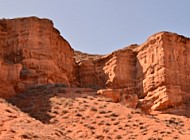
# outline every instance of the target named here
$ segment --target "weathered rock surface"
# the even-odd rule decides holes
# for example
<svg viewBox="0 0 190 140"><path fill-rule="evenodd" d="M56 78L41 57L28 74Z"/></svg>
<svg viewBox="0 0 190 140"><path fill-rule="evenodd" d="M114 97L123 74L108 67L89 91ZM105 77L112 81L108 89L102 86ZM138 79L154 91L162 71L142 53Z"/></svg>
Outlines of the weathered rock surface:
<svg viewBox="0 0 190 140"><path fill-rule="evenodd" d="M161 110L165 109L169 107L173 107L184 104L185 97L188 101L189 98L188 93L190 93L189 86L190 83L189 78L189 64L188 54L190 50L190 39L178 35L173 33L161 32L150 37L147 42L136 48L137 56L137 74L136 78L137 82L137 95L141 98L140 103L143 107L148 105L153 110Z"/></svg>
<svg viewBox="0 0 190 140"><path fill-rule="evenodd" d="M0 60L0 96L3 97L11 96L15 95L15 91L14 86L15 84L19 83L20 79L20 72L22 68L22 65L20 64L10 64L2 63L4 62Z"/></svg>
<svg viewBox="0 0 190 140"><path fill-rule="evenodd" d="M0 19L0 139L4 140L17 139L72 139L125 139L185 139L189 138L190 96L190 39L173 33L164 32L158 33L150 37L146 42L141 45L132 45L126 48L118 50L108 55L91 55L73 50L67 41L61 37L59 32L53 27L53 23L47 19L41 19L34 17L29 18L7 19ZM175 115L163 114L159 114L157 110L163 113L169 113ZM149 112L152 115L144 114L142 110Z"/></svg>
<svg viewBox="0 0 190 140"><path fill-rule="evenodd" d="M51 83L64 83L68 85L72 84L74 77L74 64L73 57L74 53L72 49L67 41L61 37L59 31L53 27L52 21L45 19L41 19L34 17L27 18L7 19L0 20L0 84L0 97L7 97L10 95L12 95L30 85L38 84Z"/></svg>
<svg viewBox="0 0 190 140"><path fill-rule="evenodd" d="M41 19L34 17L27 18L7 19L0 20L0 97L6 98L22 92L31 86L50 83L61 83L67 85L73 85L83 87L89 87L97 89L104 89L102 95L107 95L117 102L127 102L123 97L134 95L139 97L137 107L143 108L145 110L162 110L171 107L179 106L188 103L190 98L190 89L188 85L190 84L190 68L188 55L190 51L190 39L178 35L173 33L163 32L153 35L142 45L132 45L126 48L119 50L107 55L89 55L84 53L76 52L74 57L74 52L67 41L61 37L59 31L54 28L52 22L47 19ZM128 105L136 108L136 97L134 96L135 105ZM122 91L124 89L124 93L116 95ZM131 104L130 100L125 104ZM73 58L75 58L75 63Z"/></svg>
<svg viewBox="0 0 190 140"><path fill-rule="evenodd" d="M108 55L103 56L95 59L85 59L78 61L79 69L79 78L82 86L89 84L105 89L103 93L108 97L112 97L114 101L118 102L119 96L118 92L115 92L115 90L124 89L128 90L124 93L127 95L136 94L139 99L138 107L142 108L147 111L148 110L161 110L166 109L171 107L180 106L188 102L190 90L188 85L190 84L190 79L188 75L190 74L189 67L189 62L188 55L190 51L190 39L184 37L173 33L163 32L154 35L149 38L146 42L141 45L133 45L121 50L116 51ZM114 89L113 91L109 89L107 90L104 88L109 88Z"/></svg>
<svg viewBox="0 0 190 140"><path fill-rule="evenodd" d="M91 85L103 88L126 88L126 87L131 91L129 92L134 92L135 82L135 62L136 60L135 55L132 50L128 49L121 49L123 50L119 50L112 53L98 58L94 56L94 59L92 58L86 60L86 59L79 61L78 62L79 69L78 70L79 75L80 83L83 86L87 86Z"/></svg>

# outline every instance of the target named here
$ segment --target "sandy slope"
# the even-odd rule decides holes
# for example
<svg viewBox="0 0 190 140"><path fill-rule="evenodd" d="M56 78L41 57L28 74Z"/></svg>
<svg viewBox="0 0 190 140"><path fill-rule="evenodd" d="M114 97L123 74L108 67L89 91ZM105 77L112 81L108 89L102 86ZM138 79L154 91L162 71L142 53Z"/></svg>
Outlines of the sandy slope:
<svg viewBox="0 0 190 140"><path fill-rule="evenodd" d="M4 140L7 139L55 139L70 139L67 137L78 140L96 140L94 139L107 140L111 139L114 140L119 139L126 140L130 139L139 140L171 140L175 139L186 140L190 139L190 120L188 117L171 114L162 114L158 112L153 112L151 115L145 114L138 109L134 110L122 105L118 103L114 103L109 99L107 99L97 96L96 92L92 89L78 88L66 88L62 85L44 85L29 90L24 94L19 95L8 100L8 103L1 99L0 124L2 126L0 130L0 139ZM10 103L16 106L9 105Z"/></svg>

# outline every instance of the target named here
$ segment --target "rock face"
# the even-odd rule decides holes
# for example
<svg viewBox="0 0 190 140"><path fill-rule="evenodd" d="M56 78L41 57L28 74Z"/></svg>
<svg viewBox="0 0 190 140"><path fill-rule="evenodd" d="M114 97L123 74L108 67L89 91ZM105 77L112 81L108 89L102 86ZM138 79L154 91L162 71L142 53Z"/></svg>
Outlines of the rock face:
<svg viewBox="0 0 190 140"><path fill-rule="evenodd" d="M153 110L161 110L165 109L169 107L173 107L185 103L184 101L185 97L188 101L189 98L188 93L190 92L188 84L190 84L189 77L189 64L188 54L190 50L190 39L171 33L163 32L154 35L148 39L148 41L135 50L138 52L137 57L138 61L137 62L137 93L141 99L139 103L143 106L148 106Z"/></svg>
<svg viewBox="0 0 190 140"><path fill-rule="evenodd" d="M88 87L98 89L102 89L98 91L98 93L107 97L111 98L116 102L120 102L134 108L139 107L145 110L161 110L176 106L180 106L189 102L190 96L190 58L188 57L190 54L190 39L184 37L173 33L165 32L158 33L150 37L146 42L141 45L132 45L126 48L118 50L108 55L91 55L78 52L74 52L67 41L61 37L59 31L53 27L52 21L45 19L41 19L34 17L27 18L7 19L0 20L0 97L7 98L16 94L25 91L26 89L36 85L52 83L59 83L70 86Z"/></svg>
<svg viewBox="0 0 190 140"><path fill-rule="evenodd" d="M120 90L125 88L125 95L131 95L136 94L139 99L137 106L145 110L161 110L166 109L170 107L174 107L188 102L189 98L190 89L188 85L190 84L189 76L190 72L189 69L189 65L190 59L188 59L188 55L190 51L190 39L184 37L173 33L163 32L156 34L152 36L143 44L139 46L133 45L121 50L119 50L110 54L97 59L90 59L84 60L79 63L79 76L81 81L81 85L85 85L89 83L103 88L108 88L110 89L99 90L98 93L107 97L112 98L115 102L124 101Z"/></svg>
<svg viewBox="0 0 190 140"><path fill-rule="evenodd" d="M94 85L98 87L109 88L127 88L132 92L134 92L135 80L135 62L136 60L135 55L133 51L129 49L122 49L124 50L119 50L107 55L101 57L97 59L89 58L91 59L83 60L78 62L79 68L79 72L80 82L82 86L85 86Z"/></svg>
<svg viewBox="0 0 190 140"><path fill-rule="evenodd" d="M141 98L139 105L140 104L147 106L142 108L147 108L157 109L161 107L160 103L163 104L163 103L159 102L165 98L167 99L167 95L165 81L166 80L165 73L165 58L163 44L162 33L153 36L149 38L146 42L137 48L133 49L137 52L137 61L136 66L137 70L136 77L136 92L139 97L139 98ZM164 103L166 102L165 100Z"/></svg>
<svg viewBox="0 0 190 140"><path fill-rule="evenodd" d="M45 19L41 19L34 17L27 18L10 19L4 19L0 20L0 84L0 97L7 97L14 94L24 89L29 85L51 83L64 83L68 85L72 84L74 77L74 70L73 51L67 41L61 37L59 31L54 28L51 20Z"/></svg>
<svg viewBox="0 0 190 140"><path fill-rule="evenodd" d="M39 140L44 139L57 140L62 139L66 140L77 139L143 139L187 139L190 134L189 124L190 110L189 112L190 104L190 39L173 33L165 32L161 32L152 36L144 43L140 45L134 45L118 50L107 55L92 55L73 50L65 39L61 37L59 31L53 27L52 21L35 17L28 18L6 19L0 20L0 140L25 139L32 139ZM151 116L147 114L142 115L143 111L149 112ZM162 111L161 115L158 111Z"/></svg>
<svg viewBox="0 0 190 140"><path fill-rule="evenodd" d="M18 83L19 83L20 74L21 68L22 70L22 65L20 64L4 64L3 61L0 61L0 84L1 82L0 87L0 93L1 97L6 97L8 95L13 96L15 94L14 85Z"/></svg>

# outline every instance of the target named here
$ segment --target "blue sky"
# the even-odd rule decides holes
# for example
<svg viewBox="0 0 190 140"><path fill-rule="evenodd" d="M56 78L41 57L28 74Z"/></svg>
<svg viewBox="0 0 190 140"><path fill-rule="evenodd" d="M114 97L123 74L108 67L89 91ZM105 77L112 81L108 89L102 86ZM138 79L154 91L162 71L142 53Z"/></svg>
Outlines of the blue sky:
<svg viewBox="0 0 190 140"><path fill-rule="evenodd" d="M0 18L10 18L32 16L36 16L42 18L48 18L53 20L55 27L60 31L62 35L71 45L74 49L89 53L94 53L105 54L135 43L140 44L146 41L147 38L156 32L165 31L175 32L188 37L190 36L190 0L127 0L53 0L0 0Z"/></svg>

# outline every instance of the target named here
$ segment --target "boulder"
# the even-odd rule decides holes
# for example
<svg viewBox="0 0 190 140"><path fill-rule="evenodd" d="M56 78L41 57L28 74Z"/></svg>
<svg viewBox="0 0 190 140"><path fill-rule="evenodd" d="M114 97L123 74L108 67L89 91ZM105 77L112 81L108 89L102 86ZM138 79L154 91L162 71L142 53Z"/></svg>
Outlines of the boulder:
<svg viewBox="0 0 190 140"><path fill-rule="evenodd" d="M104 97L112 99L113 102L117 103L119 102L123 104L128 107L132 108L136 108L137 106L138 100L138 96L135 94L131 92L126 88L122 88L124 89L102 89L97 91L98 94L104 96Z"/></svg>

